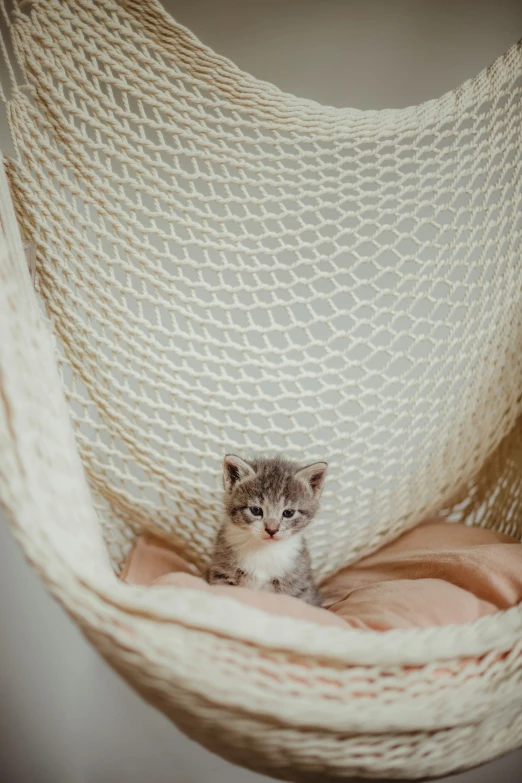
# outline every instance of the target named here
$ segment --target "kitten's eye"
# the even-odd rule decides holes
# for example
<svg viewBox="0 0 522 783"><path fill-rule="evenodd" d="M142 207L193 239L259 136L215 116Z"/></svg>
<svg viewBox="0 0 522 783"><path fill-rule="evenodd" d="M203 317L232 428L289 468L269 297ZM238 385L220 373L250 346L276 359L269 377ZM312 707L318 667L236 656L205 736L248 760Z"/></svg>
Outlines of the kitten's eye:
<svg viewBox="0 0 522 783"><path fill-rule="evenodd" d="M250 507L250 509L249 509L252 515L256 517L261 517L263 513L261 508L259 507Z"/></svg>
<svg viewBox="0 0 522 783"><path fill-rule="evenodd" d="M285 518L290 518L294 516L295 512L295 510L293 509L286 509L285 511L284 509L282 516Z"/></svg>

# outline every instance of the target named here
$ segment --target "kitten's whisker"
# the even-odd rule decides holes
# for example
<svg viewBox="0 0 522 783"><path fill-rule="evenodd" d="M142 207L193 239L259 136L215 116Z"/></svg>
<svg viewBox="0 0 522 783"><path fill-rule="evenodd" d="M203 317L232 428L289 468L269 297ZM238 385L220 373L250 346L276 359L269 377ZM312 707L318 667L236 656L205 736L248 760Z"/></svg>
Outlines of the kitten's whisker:
<svg viewBox="0 0 522 783"><path fill-rule="evenodd" d="M253 539L246 539L244 543L239 545L236 547L236 551L240 551L252 545L253 541Z"/></svg>
<svg viewBox="0 0 522 783"><path fill-rule="evenodd" d="M225 505L225 517L216 541L213 561L220 572L227 573L235 570L240 585L253 589L272 591L274 583L284 584L284 593L298 597L312 604L319 605L320 599L314 583L306 541L299 534L312 520L316 513L327 466L323 461L304 467L282 457L245 460L236 455L226 455L224 463ZM275 536L270 539L263 529L275 524L282 514L287 519L295 518L288 528L284 522ZM244 518L235 515L238 511L244 513ZM277 547L270 540L280 542ZM248 513L257 520L250 519ZM255 477L256 483L250 483Z"/></svg>

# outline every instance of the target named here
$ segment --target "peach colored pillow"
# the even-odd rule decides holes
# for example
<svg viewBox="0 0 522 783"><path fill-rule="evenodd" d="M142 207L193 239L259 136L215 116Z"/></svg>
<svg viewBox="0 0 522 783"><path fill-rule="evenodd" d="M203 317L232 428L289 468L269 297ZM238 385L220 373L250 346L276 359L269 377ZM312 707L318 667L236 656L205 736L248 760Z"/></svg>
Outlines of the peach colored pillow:
<svg viewBox="0 0 522 783"><path fill-rule="evenodd" d="M522 545L507 536L488 530L436 521L421 525L375 553L329 578L321 587L325 609L309 606L292 597L256 592L243 588L208 585L189 564L157 539L145 535L139 538L124 567L121 578L129 583L156 586L190 587L214 594L226 595L246 604L274 614L298 618L324 625L384 631L395 628L413 628L464 623L515 605L522 600Z"/></svg>

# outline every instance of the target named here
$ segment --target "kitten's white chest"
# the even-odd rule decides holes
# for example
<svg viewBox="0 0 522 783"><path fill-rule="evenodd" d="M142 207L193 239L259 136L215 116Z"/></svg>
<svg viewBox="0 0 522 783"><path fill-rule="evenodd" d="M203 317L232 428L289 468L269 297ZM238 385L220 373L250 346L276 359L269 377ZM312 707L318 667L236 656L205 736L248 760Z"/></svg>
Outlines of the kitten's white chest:
<svg viewBox="0 0 522 783"><path fill-rule="evenodd" d="M274 580L282 577L294 567L301 545L301 535L295 535L285 540L262 543L256 545L239 547L236 552L239 568L246 574L243 582L244 586L259 590Z"/></svg>

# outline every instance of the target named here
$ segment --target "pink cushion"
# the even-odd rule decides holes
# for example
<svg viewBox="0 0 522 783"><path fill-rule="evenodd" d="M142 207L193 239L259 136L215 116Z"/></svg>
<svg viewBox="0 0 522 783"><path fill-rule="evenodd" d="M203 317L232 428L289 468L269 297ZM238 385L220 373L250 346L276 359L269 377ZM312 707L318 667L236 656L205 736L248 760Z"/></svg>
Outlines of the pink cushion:
<svg viewBox="0 0 522 783"><path fill-rule="evenodd" d="M522 546L511 538L493 531L435 521L421 525L375 553L329 578L321 587L324 609L309 606L294 598L227 586L209 586L190 565L160 541L149 536L140 537L130 555L120 577L129 583L156 586L188 587L214 594L221 594L271 613L310 621L323 625L379 630L447 625L469 622L522 602Z"/></svg>

